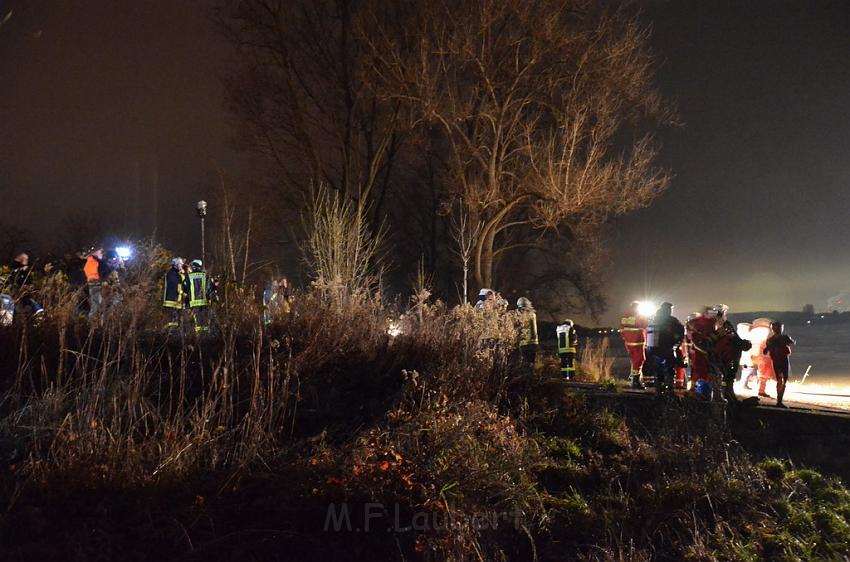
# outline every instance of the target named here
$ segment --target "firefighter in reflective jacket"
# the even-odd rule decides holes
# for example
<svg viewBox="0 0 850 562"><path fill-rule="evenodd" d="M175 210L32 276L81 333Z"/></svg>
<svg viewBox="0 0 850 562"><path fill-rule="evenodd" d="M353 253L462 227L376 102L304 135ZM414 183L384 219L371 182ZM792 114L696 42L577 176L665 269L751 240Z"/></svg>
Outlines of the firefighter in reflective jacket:
<svg viewBox="0 0 850 562"><path fill-rule="evenodd" d="M645 362L646 330L648 326L649 320L638 312L639 303L634 301L625 315L621 318L620 333L630 359L631 367L630 375L632 388L639 389L645 388L642 380L643 376L643 367Z"/></svg>
<svg viewBox="0 0 850 562"><path fill-rule="evenodd" d="M557 339L557 346L561 367L561 372L565 379L570 380L575 376L575 359L577 348L578 338L577 333L572 320L566 319L556 327Z"/></svg>
<svg viewBox="0 0 850 562"><path fill-rule="evenodd" d="M201 260L196 259L191 262L191 271L188 275L188 287L189 307L193 315L196 333L207 333L209 330L209 317L208 310L210 299L210 285L207 273L203 269L203 264Z"/></svg>
<svg viewBox="0 0 850 562"><path fill-rule="evenodd" d="M163 305L169 312L169 320L166 326L170 329L175 329L179 327L180 323L180 314L184 307L184 297L186 289L187 281L182 271L183 261L180 257L172 259L171 267L166 274L164 282L164 288Z"/></svg>
<svg viewBox="0 0 850 562"><path fill-rule="evenodd" d="M520 297L517 301L518 312L520 321L520 348L523 358L532 370L536 357L537 350L539 343L537 327L536 314L529 299L525 297Z"/></svg>

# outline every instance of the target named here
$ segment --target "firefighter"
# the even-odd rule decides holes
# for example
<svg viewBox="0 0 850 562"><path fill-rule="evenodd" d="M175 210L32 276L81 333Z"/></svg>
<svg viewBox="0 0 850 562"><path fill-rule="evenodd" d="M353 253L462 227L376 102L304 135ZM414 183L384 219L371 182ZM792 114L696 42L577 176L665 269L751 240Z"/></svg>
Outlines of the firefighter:
<svg viewBox="0 0 850 562"><path fill-rule="evenodd" d="M518 314L520 322L520 348L523 358L528 365L532 374L537 351L539 343L537 325L536 315L531 302L527 297L520 297L517 301Z"/></svg>
<svg viewBox="0 0 850 562"><path fill-rule="evenodd" d="M620 333L631 362L631 369L630 376L632 389L644 389L643 368L646 357L645 353L646 343L646 330L649 319L639 313L639 302L635 301L630 304L629 309L621 319L620 328Z"/></svg>
<svg viewBox="0 0 850 562"><path fill-rule="evenodd" d="M557 341L557 347L561 368L561 372L566 380L571 380L575 375L575 358L577 350L578 338L574 324L571 319L566 319L556 327Z"/></svg>
<svg viewBox="0 0 850 562"><path fill-rule="evenodd" d="M684 328L678 319L672 316L673 305L666 301L659 308L654 317L653 321L647 329L647 348L646 359L650 366L655 379L656 392L658 397L672 393L675 370L680 363L677 357L676 350L684 339Z"/></svg>
<svg viewBox="0 0 850 562"><path fill-rule="evenodd" d="M278 279L272 279L263 293L263 320L266 325L270 324L274 318L280 315L284 315L289 314L291 310L290 306L293 299L288 278L285 275Z"/></svg>
<svg viewBox="0 0 850 562"><path fill-rule="evenodd" d="M193 315L195 332L200 334L209 332L209 311L210 293L211 287L207 273L203 270L203 264L201 260L196 259L191 262L191 270L188 274L187 278L188 292L188 306Z"/></svg>
<svg viewBox="0 0 850 562"><path fill-rule="evenodd" d="M777 391L777 399L776 406L782 408L786 407L783 402L784 395L787 381L790 374L790 364L789 357L791 353L791 346L796 345L796 341L784 333L784 325L780 322L776 321L771 323L771 329L772 335L767 339L763 353L770 356L774 373L776 377Z"/></svg>
<svg viewBox="0 0 850 562"><path fill-rule="evenodd" d="M715 318L715 330L710 339L710 353L709 357L711 365L723 384L723 392L722 397L729 401L734 402L738 400L734 392L734 382L740 366L741 352L751 349L751 343L747 340L742 339L738 334L736 329L728 319L728 305L718 304L713 307Z"/></svg>
<svg viewBox="0 0 850 562"><path fill-rule="evenodd" d="M496 294L493 290L486 288L482 288L479 292L478 299L474 306L475 309L480 310L492 310L496 305Z"/></svg>
<svg viewBox="0 0 850 562"><path fill-rule="evenodd" d="M181 311L183 310L185 301L186 280L183 271L183 262L182 258L177 257L171 260L171 267L166 274L164 281L163 305L169 312L169 320L166 326L172 330L180 326Z"/></svg>

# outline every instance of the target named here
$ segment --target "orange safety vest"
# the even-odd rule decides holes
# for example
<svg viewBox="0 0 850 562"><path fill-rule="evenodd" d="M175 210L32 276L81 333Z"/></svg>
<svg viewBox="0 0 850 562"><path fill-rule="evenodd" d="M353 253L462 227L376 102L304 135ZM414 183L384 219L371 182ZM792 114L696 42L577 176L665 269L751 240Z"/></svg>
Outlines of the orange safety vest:
<svg viewBox="0 0 850 562"><path fill-rule="evenodd" d="M91 282L100 280L99 271L99 263L97 259L93 256L89 256L84 266L84 271L87 281Z"/></svg>
<svg viewBox="0 0 850 562"><path fill-rule="evenodd" d="M621 318L620 330L620 334L626 346L641 346L645 345L646 337L646 328L648 323L646 318L627 315Z"/></svg>

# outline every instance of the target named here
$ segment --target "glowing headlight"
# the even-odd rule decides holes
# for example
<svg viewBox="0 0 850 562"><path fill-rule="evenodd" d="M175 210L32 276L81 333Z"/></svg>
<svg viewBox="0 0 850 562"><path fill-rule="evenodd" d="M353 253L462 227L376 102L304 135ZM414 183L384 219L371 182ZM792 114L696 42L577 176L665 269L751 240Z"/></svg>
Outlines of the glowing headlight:
<svg viewBox="0 0 850 562"><path fill-rule="evenodd" d="M397 323L391 322L388 327L387 334L391 337L396 337L402 333L402 332L401 328L396 324Z"/></svg>

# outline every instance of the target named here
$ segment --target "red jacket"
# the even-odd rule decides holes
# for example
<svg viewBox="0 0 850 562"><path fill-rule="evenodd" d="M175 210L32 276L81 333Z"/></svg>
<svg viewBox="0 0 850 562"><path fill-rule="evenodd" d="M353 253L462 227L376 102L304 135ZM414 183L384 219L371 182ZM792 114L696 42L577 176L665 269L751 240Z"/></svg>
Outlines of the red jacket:
<svg viewBox="0 0 850 562"><path fill-rule="evenodd" d="M636 346L644 346L646 338L646 329L649 321L643 317L634 315L630 310L621 318L620 334L624 342L627 347Z"/></svg>
<svg viewBox="0 0 850 562"><path fill-rule="evenodd" d="M692 325L691 337L693 344L700 350L707 352L710 348L712 344L711 337L716 331L716 320L712 317L703 315L692 320L691 327Z"/></svg>

